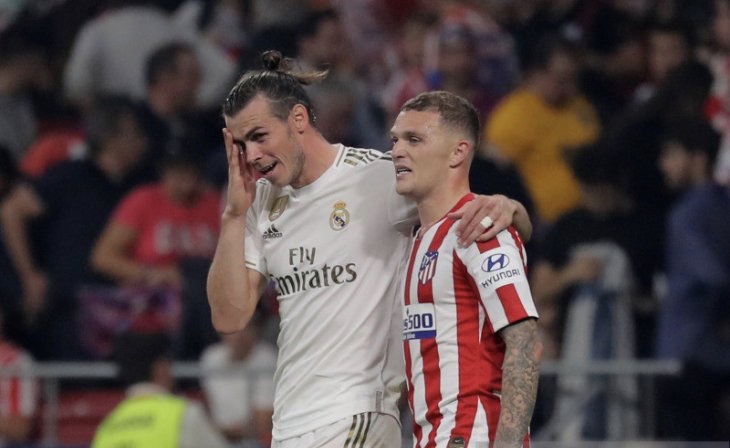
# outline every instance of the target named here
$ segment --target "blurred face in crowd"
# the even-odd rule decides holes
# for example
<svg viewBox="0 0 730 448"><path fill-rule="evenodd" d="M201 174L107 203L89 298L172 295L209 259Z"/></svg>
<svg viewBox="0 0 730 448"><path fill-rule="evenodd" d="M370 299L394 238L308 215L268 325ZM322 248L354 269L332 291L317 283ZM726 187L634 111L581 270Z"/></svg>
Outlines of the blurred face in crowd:
<svg viewBox="0 0 730 448"><path fill-rule="evenodd" d="M538 81L539 89L544 99L549 103L558 106L563 105L578 95L579 72L580 68L577 60L569 54L562 52L556 52L550 60L545 70L538 74Z"/></svg>
<svg viewBox="0 0 730 448"><path fill-rule="evenodd" d="M413 19L405 23L400 41L400 46L401 56L406 66L409 67L421 68L423 63L426 38L429 30L428 26L424 21Z"/></svg>
<svg viewBox="0 0 730 448"><path fill-rule="evenodd" d="M105 150L110 150L116 154L116 162L119 166L121 172L128 172L134 169L141 159L147 149L148 141L147 137L138 120L134 115L130 113L121 117L117 126L117 130L110 136L106 140L103 144Z"/></svg>
<svg viewBox="0 0 730 448"><path fill-rule="evenodd" d="M722 51L730 51L730 2L727 0L715 0L715 14L712 25L713 36L716 43Z"/></svg>
<svg viewBox="0 0 730 448"><path fill-rule="evenodd" d="M693 158L692 153L688 152L682 145L677 142L670 141L663 144L659 160L659 166L664 176L665 182L668 187L674 190L681 190L687 188L691 183L691 174L693 170Z"/></svg>
<svg viewBox="0 0 730 448"><path fill-rule="evenodd" d="M313 35L304 37L301 42L302 56L315 66L320 67L326 64L336 65L346 54L348 45L347 36L343 29L339 20L335 18L331 18L320 22L316 31Z"/></svg>
<svg viewBox="0 0 730 448"><path fill-rule="evenodd" d="M462 86L468 86L474 82L477 68L477 60L473 43L465 38L453 38L441 43L439 51L439 70L443 77L445 82L452 83Z"/></svg>
<svg viewBox="0 0 730 448"><path fill-rule="evenodd" d="M183 51L177 57L175 73L169 77L169 85L171 96L176 99L179 110L190 110L195 108L197 103L197 96L202 78L201 71L198 59L194 52L190 51Z"/></svg>
<svg viewBox="0 0 730 448"><path fill-rule="evenodd" d="M204 184L199 167L188 165L174 165L163 168L162 179L162 183L165 190L172 201L183 206L191 206L195 204L203 192L204 188Z"/></svg>
<svg viewBox="0 0 730 448"><path fill-rule="evenodd" d="M305 108L300 105L294 106L286 120L282 120L272 114L270 103L265 97L259 95L252 100L233 117L225 117L226 126L233 135L233 140L244 152L246 162L252 169L256 177L264 178L278 187L290 185L296 188L303 185L301 180L304 164L304 151L302 145L296 138L295 123L299 120L303 119L302 114L306 114Z"/></svg>
<svg viewBox="0 0 730 448"><path fill-rule="evenodd" d="M667 32L653 32L649 39L649 67L652 80L656 82L661 82L671 70L679 66L689 58L689 49L685 40L680 34Z"/></svg>

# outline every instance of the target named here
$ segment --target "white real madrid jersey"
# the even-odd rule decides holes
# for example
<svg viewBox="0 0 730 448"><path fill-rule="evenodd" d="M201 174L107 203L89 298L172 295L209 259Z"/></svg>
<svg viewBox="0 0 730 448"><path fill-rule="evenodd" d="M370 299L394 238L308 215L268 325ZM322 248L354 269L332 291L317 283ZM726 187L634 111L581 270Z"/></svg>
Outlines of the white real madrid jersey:
<svg viewBox="0 0 730 448"><path fill-rule="evenodd" d="M290 187L278 188L265 181L258 181L256 199L247 217L246 264L269 278L277 287L281 321L278 342L279 352L275 383L274 440L281 440L297 436L354 414L374 411L399 416L396 403L403 378L402 346L399 342L401 309L397 294L397 287L408 243L409 230L418 218L415 207L396 193L394 168L389 154L335 145L337 154L334 164L312 184L296 189Z"/></svg>
<svg viewBox="0 0 730 448"><path fill-rule="evenodd" d="M456 221L444 218L424 232L422 237L413 239L406 271L399 294L403 299L403 339L409 402L414 415L414 448L445 448L449 446L476 447L486 446L495 437L500 411L500 397L505 346L497 332L508 325L537 315L526 276L526 256L519 236L513 228L502 230L495 238L463 247L458 245L455 233ZM469 194L456 204L452 211L458 209L474 196Z"/></svg>

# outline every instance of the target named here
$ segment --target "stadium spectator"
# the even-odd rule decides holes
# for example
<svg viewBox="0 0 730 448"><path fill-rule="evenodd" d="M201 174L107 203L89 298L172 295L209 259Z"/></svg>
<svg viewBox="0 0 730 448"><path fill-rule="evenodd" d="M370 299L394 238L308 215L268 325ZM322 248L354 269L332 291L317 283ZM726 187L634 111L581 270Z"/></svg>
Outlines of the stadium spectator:
<svg viewBox="0 0 730 448"><path fill-rule="evenodd" d="M199 156L183 153L167 154L163 162L160 183L141 186L128 194L118 206L95 246L91 259L94 269L120 283L140 283L152 286L165 285L179 288L183 283L177 265L183 258L202 257L212 257L219 226L220 197L217 192L208 188L202 178Z"/></svg>
<svg viewBox="0 0 730 448"><path fill-rule="evenodd" d="M532 283L534 296L541 313L541 327L545 336L546 358L581 363L601 359L632 359L651 356L656 306L652 295L653 279L660 248L653 232L652 218L633 205L625 190L626 173L612 148L589 146L578 152L571 166L578 181L581 194L579 206L559 217L547 232L532 271ZM631 377L624 377L616 381L577 376L562 376L557 378L556 402L552 403L552 382L545 382L539 399L541 412L560 414L575 406L581 394L597 384L605 384L609 392L600 392L590 401L586 412L576 421L560 429L560 440L601 440L634 434L637 430L636 409L615 401L612 396L633 397L636 385ZM620 410L624 424L619 433L602 418Z"/></svg>
<svg viewBox="0 0 730 448"><path fill-rule="evenodd" d="M360 147L384 149L388 146L385 136L385 114L376 95L366 88L366 84L359 80L347 65L350 60L347 53L350 51L347 36L342 27L341 19L334 9L312 12L303 23L297 39L298 55L297 59L305 70L319 70L329 66L330 75L322 83L334 82L347 84L346 89L354 93L356 97L353 106L352 125L350 131L353 146Z"/></svg>
<svg viewBox="0 0 730 448"><path fill-rule="evenodd" d="M91 249L116 204L131 186L129 176L136 167L147 148L147 140L139 121L134 104L123 98L105 98L100 100L86 118L86 139L89 149L89 159L69 161L58 164L33 183L19 183L4 203L0 212L3 236L14 267L21 280L24 310L26 318L37 323L39 328L46 336L37 350L48 349L43 355L55 358L70 359L85 356L77 341L76 317L78 288L93 278L88 261Z"/></svg>
<svg viewBox="0 0 730 448"><path fill-rule="evenodd" d="M4 335L5 319L4 313L0 310L0 370L4 374L0 379L0 444L7 446L29 441L33 432L39 405L39 386L33 375L34 361L30 354L24 349L9 341Z"/></svg>
<svg viewBox="0 0 730 448"><path fill-rule="evenodd" d="M19 27L23 24L19 22L12 27L0 33L0 144L8 148L18 162L38 135L38 124L30 90L48 83L49 75L45 51L38 39Z"/></svg>
<svg viewBox="0 0 730 448"><path fill-rule="evenodd" d="M189 259L212 259L220 224L220 193L208 187L202 178L200 157L194 154L182 152L167 154L162 163L160 182L141 186L130 192L120 203L96 242L90 257L91 267L98 273L115 282L118 287L131 293L136 291L143 305L138 314L128 315L129 325L136 330L166 331L175 337L176 353L182 348L178 345L187 337L179 332L186 330L180 326L181 313L184 313L181 293L186 284L182 274L182 264ZM204 296L190 299L204 302Z"/></svg>
<svg viewBox="0 0 730 448"><path fill-rule="evenodd" d="M599 123L596 111L580 92L578 83L581 67L579 54L576 46L563 39L546 37L540 40L535 47L528 65L525 84L507 96L498 104L489 118L485 130L486 142L494 145L498 153L511 161L521 174L535 203L539 219L547 223L553 222L561 214L577 205L579 201L578 187L568 163L571 152L598 137Z"/></svg>
<svg viewBox="0 0 730 448"><path fill-rule="evenodd" d="M145 77L146 95L141 104L142 123L150 137L150 148L140 170L140 179L149 182L158 180L160 164L165 154L187 150L192 147L204 158L213 148L218 146L219 133L210 131L218 128L219 117L217 111L214 120L209 114L198 107L196 97L200 89L201 75L201 63L192 45L182 42L170 42L153 51L145 62Z"/></svg>
<svg viewBox="0 0 730 448"><path fill-rule="evenodd" d="M145 95L144 68L146 60L155 50L168 43L183 40L193 45L201 62L202 72L202 85L198 97L200 104L211 106L218 103L225 93L225 89L234 76L235 65L222 50L206 40L198 33L190 33L182 27L177 26L172 18L151 0L114 0L107 2L108 8L84 24L74 40L63 74L64 92L68 99L83 108L89 104L90 99L97 95L106 94L125 95L140 101Z"/></svg>
<svg viewBox="0 0 730 448"><path fill-rule="evenodd" d="M202 384L208 406L213 420L222 433L233 443L240 443L246 440L263 444L270 443L274 397L273 375L276 367L276 349L262 339L262 331L267 317L259 306L250 323L240 332L222 335L222 341L208 347L203 353L200 359L201 368L205 374L202 380Z"/></svg>
<svg viewBox="0 0 730 448"><path fill-rule="evenodd" d="M683 361L683 375L663 381L659 396L659 432L662 437L689 440L728 440L730 436L730 414L727 405L730 395L730 309L728 301L730 294L730 231L727 223L730 219L730 191L727 186L716 184L712 179L712 170L720 142L719 136L706 122L699 120L685 120L672 124L664 136L665 145L661 157L661 167L668 185L684 192L669 212L666 242L667 272L667 291L661 302L657 340L657 357Z"/></svg>
<svg viewBox="0 0 730 448"><path fill-rule="evenodd" d="M677 21L666 23L655 23L649 28L647 37L648 81L641 85L636 92L636 101L644 102L654 95L657 85L661 83L670 72L692 58L693 40L690 33L682 23Z"/></svg>
<svg viewBox="0 0 730 448"><path fill-rule="evenodd" d="M109 448L123 446L134 446L140 448L224 448L228 445L210 422L200 404L176 396L171 393L174 385L170 342L163 334L149 333L131 333L118 336L114 349L114 358L119 368L119 378L127 388L127 398L115 408L102 422L98 428L91 446L95 448Z"/></svg>

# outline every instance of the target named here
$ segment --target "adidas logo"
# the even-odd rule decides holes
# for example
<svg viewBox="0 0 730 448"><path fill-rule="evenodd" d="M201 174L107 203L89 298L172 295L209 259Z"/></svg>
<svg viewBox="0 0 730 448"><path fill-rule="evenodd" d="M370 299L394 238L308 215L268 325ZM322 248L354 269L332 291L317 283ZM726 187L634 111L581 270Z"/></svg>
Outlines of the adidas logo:
<svg viewBox="0 0 730 448"><path fill-rule="evenodd" d="M274 224L271 224L269 228L263 233L263 239L267 240L269 239L278 238L282 237L282 233L276 228Z"/></svg>

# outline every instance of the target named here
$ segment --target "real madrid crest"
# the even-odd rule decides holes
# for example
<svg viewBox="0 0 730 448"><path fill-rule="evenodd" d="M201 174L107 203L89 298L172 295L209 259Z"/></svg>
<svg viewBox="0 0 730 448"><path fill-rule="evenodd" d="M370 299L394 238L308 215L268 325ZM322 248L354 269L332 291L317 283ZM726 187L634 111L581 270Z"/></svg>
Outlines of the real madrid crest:
<svg viewBox="0 0 730 448"><path fill-rule="evenodd" d="M276 198L271 207L268 217L269 221L273 221L280 217L285 210L287 206L289 197L287 196L281 196Z"/></svg>
<svg viewBox="0 0 730 448"><path fill-rule="evenodd" d="M339 201L334 204L334 209L330 215L329 222L330 226L333 230L338 231L344 229L348 225L350 220L350 216L349 212L346 208L346 203L343 201Z"/></svg>

